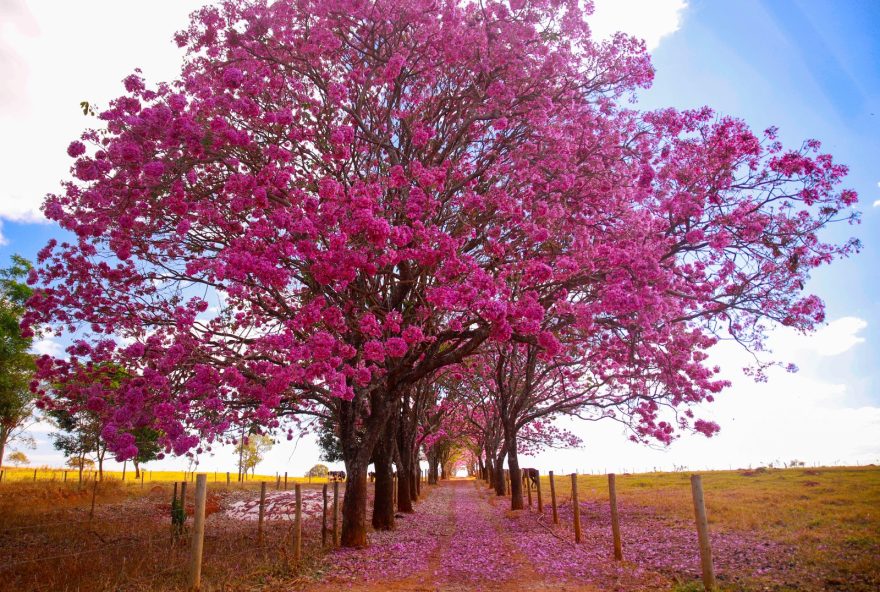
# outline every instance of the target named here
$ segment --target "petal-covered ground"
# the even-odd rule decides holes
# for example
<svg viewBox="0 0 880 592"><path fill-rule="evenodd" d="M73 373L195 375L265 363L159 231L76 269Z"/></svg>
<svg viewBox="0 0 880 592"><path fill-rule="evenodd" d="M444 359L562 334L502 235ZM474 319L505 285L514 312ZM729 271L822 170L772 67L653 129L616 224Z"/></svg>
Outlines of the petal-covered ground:
<svg viewBox="0 0 880 592"><path fill-rule="evenodd" d="M553 525L548 503L543 515L533 510L510 511L508 497L500 497L472 481L452 481L427 489L427 496L417 503L415 514L398 515L398 528L392 531L369 533L369 548L358 550L339 549L325 556L322 580L305 586L309 590L371 590L454 591L481 590L500 592L591 591L668 591L676 588L676 582L698 582L700 564L694 524L666 517L649 506L627 505L620 507L624 561L613 560L609 509L605 503L581 502L582 544L573 543L571 502L559 504L560 525ZM793 562L794 550L747 534L719 530L711 533L717 577L725 589L741 589L743 578L749 578L749 589L778 590L820 590L807 581Z"/></svg>
<svg viewBox="0 0 880 592"><path fill-rule="evenodd" d="M264 515L264 520L293 520L295 516L295 491L284 491L266 492L266 504ZM259 517L259 498L249 498L231 503L224 512L226 516L233 519L257 521ZM323 495L320 490L308 489L302 489L302 511L304 518L313 518L322 516L323 506ZM332 508L332 491L328 499L328 508Z"/></svg>

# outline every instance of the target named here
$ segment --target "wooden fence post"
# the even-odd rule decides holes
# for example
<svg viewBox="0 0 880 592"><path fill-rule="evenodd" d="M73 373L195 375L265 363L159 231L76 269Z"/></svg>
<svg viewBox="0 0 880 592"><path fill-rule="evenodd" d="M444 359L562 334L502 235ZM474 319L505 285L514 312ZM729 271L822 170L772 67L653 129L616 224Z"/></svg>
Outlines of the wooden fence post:
<svg viewBox="0 0 880 592"><path fill-rule="evenodd" d="M575 539L575 543L581 543L581 531L580 510L577 487L577 474L572 472L571 477L573 520Z"/></svg>
<svg viewBox="0 0 880 592"><path fill-rule="evenodd" d="M94 514L96 495L98 484L98 480L94 481L90 512L89 515L89 522L91 522L93 518Z"/></svg>
<svg viewBox="0 0 880 592"><path fill-rule="evenodd" d="M622 560L622 550L616 492L616 475L612 473L608 475L609 492L611 515L614 555L615 560Z"/></svg>
<svg viewBox="0 0 880 592"><path fill-rule="evenodd" d="M540 474L538 471L536 484L537 504L537 508L538 512L543 514L543 506L541 484L540 478Z"/></svg>
<svg viewBox="0 0 880 592"><path fill-rule="evenodd" d="M295 563L299 564L301 557L301 527L302 523L301 508L302 501L301 490L301 486L298 482L295 486L295 496L296 508L295 513L293 550Z"/></svg>
<svg viewBox="0 0 880 592"><path fill-rule="evenodd" d="M143 490L144 486L144 471L141 471L140 475L141 487ZM65 481L66 479L66 472L65 474Z"/></svg>
<svg viewBox="0 0 880 592"><path fill-rule="evenodd" d="M328 497L328 484L324 483L322 488L323 500L322 527L322 548L326 548L327 538L327 519Z"/></svg>
<svg viewBox="0 0 880 592"><path fill-rule="evenodd" d="M171 508L171 541L173 545L175 534L175 508L177 501L177 493L178 485L175 481L173 485L173 490Z"/></svg>
<svg viewBox="0 0 880 592"><path fill-rule="evenodd" d="M182 480L181 485L180 494L181 504L184 521L186 520L186 496L187 482Z"/></svg>
<svg viewBox="0 0 880 592"><path fill-rule="evenodd" d="M262 547L263 539L263 528L265 509L266 485L266 481L261 481L259 509L258 522L258 544Z"/></svg>
<svg viewBox="0 0 880 592"><path fill-rule="evenodd" d="M695 473L691 478L692 493L695 512L695 519L697 528L702 570L702 577L704 586L707 591L711 591L715 589L715 580L710 542L709 537L707 517L704 503L704 499L701 476Z"/></svg>
<svg viewBox="0 0 880 592"><path fill-rule="evenodd" d="M339 540L338 517L339 513L338 509L339 489L339 481L334 481L333 515L332 519L333 539L333 546L336 547L339 545Z"/></svg>
<svg viewBox="0 0 880 592"><path fill-rule="evenodd" d="M532 506L532 495L531 478L529 477L524 480L526 485L528 501L528 505L531 510Z"/></svg>
<svg viewBox="0 0 880 592"><path fill-rule="evenodd" d="M288 472L285 471L284 476L284 490L286 491L288 488Z"/></svg>
<svg viewBox="0 0 880 592"><path fill-rule="evenodd" d="M554 472L550 470L548 474L549 478L550 488L552 509L553 523L558 525L558 515L556 498L555 483Z"/></svg>
<svg viewBox="0 0 880 592"><path fill-rule="evenodd" d="M230 485L230 472L227 471L226 474L226 481L227 489Z"/></svg>
<svg viewBox="0 0 880 592"><path fill-rule="evenodd" d="M36 482L37 478L37 469L34 469L33 476L33 481Z"/></svg>
<svg viewBox="0 0 880 592"><path fill-rule="evenodd" d="M203 550L205 526L205 517L207 486L207 475L203 473L199 473L196 480L194 523L190 555L190 571L189 578L190 590L197 592L200 588L200 584Z"/></svg>
<svg viewBox="0 0 880 592"><path fill-rule="evenodd" d="M5 472L5 470L0 470L0 483L2 483Z"/></svg>

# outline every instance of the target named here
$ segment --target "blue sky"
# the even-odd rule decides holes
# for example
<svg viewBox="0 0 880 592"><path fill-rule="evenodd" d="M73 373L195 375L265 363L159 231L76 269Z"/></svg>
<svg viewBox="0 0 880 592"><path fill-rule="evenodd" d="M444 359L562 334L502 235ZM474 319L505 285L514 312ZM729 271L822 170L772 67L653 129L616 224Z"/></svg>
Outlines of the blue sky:
<svg viewBox="0 0 880 592"><path fill-rule="evenodd" d="M711 106L722 114L742 117L755 129L778 125L782 141L792 146L813 137L851 170L846 185L859 191L862 225L830 229L828 238L859 237L865 246L861 255L817 271L807 288L826 299L829 325L807 338L780 329L770 339L779 358L799 364L799 374L772 373L769 384L757 385L739 375L747 361L740 352L722 346L713 356L735 385L706 410L723 428L717 438L687 437L662 451L628 444L614 424L572 425L587 443L586 449L540 454L532 463L545 470L638 469L686 465L690 468L744 466L794 458L812 462L880 462L880 296L877 259L880 246L880 35L880 1L850 0L841 2L780 0L766 1L600 0L593 26L598 36L619 29L647 38L657 71L654 86L639 99L642 108ZM64 148L87 123L77 106L84 98L102 104L121 91L120 79L140 65L149 79L167 79L177 71L179 55L170 40L173 31L185 24L185 16L200 1L155 1L149 14L134 10L133 4L100 0L66 3L16 0L0 4L0 74L5 82L0 92L0 225L0 266L5 266L13 252L31 258L51 238L59 235L58 229L41 221L38 206L44 193L56 189L69 164ZM305 438L295 450L291 444L278 445L260 470L302 472L318 460L314 443ZM38 426L39 449L27 452L36 463L60 464L61 459L46 442L46 426ZM224 470L234 466L227 452L202 460L202 468ZM60 344L49 340L38 345L40 351L59 353ZM186 462L168 460L163 466L183 466Z"/></svg>

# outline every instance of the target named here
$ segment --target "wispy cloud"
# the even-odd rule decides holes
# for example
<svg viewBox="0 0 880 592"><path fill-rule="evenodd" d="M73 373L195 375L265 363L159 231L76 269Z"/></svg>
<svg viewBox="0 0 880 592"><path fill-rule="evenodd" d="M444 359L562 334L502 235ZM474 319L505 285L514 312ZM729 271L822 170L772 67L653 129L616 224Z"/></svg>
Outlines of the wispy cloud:
<svg viewBox="0 0 880 592"><path fill-rule="evenodd" d="M620 30L633 36L644 39L648 50L653 50L659 45L662 38L675 32L680 28L683 14L687 6L686 0L597 0L593 17L588 21L594 35L599 38L607 37Z"/></svg>

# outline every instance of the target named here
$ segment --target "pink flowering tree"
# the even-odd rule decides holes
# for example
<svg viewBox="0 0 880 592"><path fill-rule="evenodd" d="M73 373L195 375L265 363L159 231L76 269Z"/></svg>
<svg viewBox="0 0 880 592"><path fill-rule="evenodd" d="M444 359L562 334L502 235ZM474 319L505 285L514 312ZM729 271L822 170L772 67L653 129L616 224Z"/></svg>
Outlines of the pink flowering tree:
<svg viewBox="0 0 880 592"><path fill-rule="evenodd" d="M47 245L30 280L39 287L24 323L77 333L81 363L123 365L131 378L111 393L95 388L87 405L112 396L102 433L119 459L133 456L127 432L145 417L151 418L169 452L184 454L248 424L279 431L296 414L323 413L335 422L349 478L343 505L343 545L366 545L366 467L406 393L436 371L479 353L487 343L526 342L554 356L564 327L596 349L613 349L591 372L613 378L616 389L646 392L653 386L635 371L657 361L690 371L663 381L665 402L686 405L706 399L721 387L703 364L707 350L722 334L759 348L767 320L807 330L823 319L820 300L800 294L809 269L852 251L854 244L824 244L816 233L831 220L850 219L854 193L836 189L845 170L810 142L794 152L782 149L770 131L759 139L737 120L718 118L710 111L639 113L618 100L651 83L652 69L641 42L619 35L601 44L592 40L584 17L592 10L572 0L461 2L433 0L281 0L272 4L234 0L198 11L176 40L188 53L179 79L150 86L136 73L125 80L126 92L99 115L103 125L70 145L73 178L45 202L44 213L77 237L69 243ZM645 435L668 434L648 400L632 408ZM44 358L39 372L48 381L68 363ZM72 406L80 403L57 398L46 405Z"/></svg>

